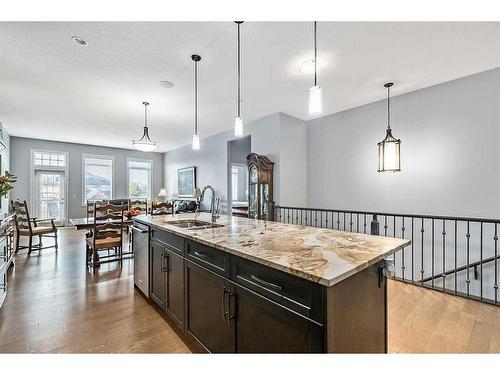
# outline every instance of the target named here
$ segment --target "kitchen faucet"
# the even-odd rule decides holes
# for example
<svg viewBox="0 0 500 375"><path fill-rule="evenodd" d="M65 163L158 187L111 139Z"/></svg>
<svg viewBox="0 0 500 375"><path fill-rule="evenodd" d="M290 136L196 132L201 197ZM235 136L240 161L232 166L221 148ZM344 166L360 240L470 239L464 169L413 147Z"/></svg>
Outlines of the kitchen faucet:
<svg viewBox="0 0 500 375"><path fill-rule="evenodd" d="M220 217L219 208L220 202L220 198L215 199L215 192L214 188L210 185L208 185L203 188L200 199L200 202L203 201L206 190L209 189L212 193L210 208L212 222L216 222L216 219Z"/></svg>

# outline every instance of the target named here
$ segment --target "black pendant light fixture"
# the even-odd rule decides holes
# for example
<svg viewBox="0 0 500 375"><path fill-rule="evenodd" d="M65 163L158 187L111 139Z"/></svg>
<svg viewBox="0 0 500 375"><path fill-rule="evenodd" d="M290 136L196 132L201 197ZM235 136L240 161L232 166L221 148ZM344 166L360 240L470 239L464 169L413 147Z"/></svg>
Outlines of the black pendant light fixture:
<svg viewBox="0 0 500 375"><path fill-rule="evenodd" d="M157 149L158 147L158 143L154 141L151 140L149 134L147 120L147 111L149 104L148 102L143 102L143 104L145 108L145 121L143 133L142 137L138 140L133 140L132 143L134 147L141 151L153 151Z"/></svg>
<svg viewBox="0 0 500 375"><path fill-rule="evenodd" d="M388 171L397 172L401 171L400 156L400 147L401 141L392 136L392 130L390 126L390 89L394 84L390 82L384 85L387 89L387 124L386 137L382 141L378 143L378 172L384 172Z"/></svg>
<svg viewBox="0 0 500 375"><path fill-rule="evenodd" d="M322 87L318 85L318 74L317 51L317 23L318 22L314 21L313 26L313 33L314 55L314 84L308 91L308 111L309 115L316 116L321 115L323 111L323 92Z"/></svg>
<svg viewBox="0 0 500 375"><path fill-rule="evenodd" d="M191 57L194 63L194 125L192 143L192 150L200 150L200 141L198 133L198 62L201 61L201 57L199 55L193 54Z"/></svg>
<svg viewBox="0 0 500 375"><path fill-rule="evenodd" d="M236 98L237 103L237 107L236 116L234 120L234 135L238 137L243 136L243 120L241 116L241 64L240 59L241 61L240 44L240 26L244 21L234 21L237 25L237 100Z"/></svg>

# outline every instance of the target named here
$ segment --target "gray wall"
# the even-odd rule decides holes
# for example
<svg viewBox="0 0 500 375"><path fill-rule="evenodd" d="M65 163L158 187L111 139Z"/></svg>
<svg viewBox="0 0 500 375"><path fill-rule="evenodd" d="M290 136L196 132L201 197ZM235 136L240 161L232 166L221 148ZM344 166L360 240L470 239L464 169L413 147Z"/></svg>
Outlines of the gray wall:
<svg viewBox="0 0 500 375"><path fill-rule="evenodd" d="M498 217L500 210L500 175L498 164L500 157L500 69L495 69L396 97L391 102L393 135L401 139L402 172L396 173L377 173L377 143L384 138L386 123L386 100L310 121L307 128L307 206L312 207L322 207L358 210L377 210L386 212Z"/></svg>
<svg viewBox="0 0 500 375"><path fill-rule="evenodd" d="M305 206L307 202L307 175L306 171L307 161L307 135L306 122L282 113L277 113L245 125L245 136L251 136L251 151L268 157L275 163L274 182L274 201L278 204L284 204L298 206ZM201 140L201 150L193 151L190 144L165 154L165 178L169 196L177 197L177 169L193 165L197 166L197 183L200 188L210 183L216 190L216 195L222 198L223 208L227 210L228 190L228 161L231 157L228 152L227 142L235 138L231 130Z"/></svg>
<svg viewBox="0 0 500 375"><path fill-rule="evenodd" d="M196 151L192 150L191 145L187 145L165 154L165 183L169 198L176 198L178 193L177 184L177 169L192 166L197 166L197 186L201 188L206 185L212 185L216 191L216 196L221 198L221 207L225 213L228 208L227 204L228 194L227 190L228 172L228 146L227 142L235 138L231 130L206 138L202 138L200 144L200 150ZM251 136L251 151L268 156L275 164L275 188L279 183L279 141L279 123L280 115L276 113L245 126L245 136ZM274 197L275 201L279 202L279 188Z"/></svg>
<svg viewBox="0 0 500 375"><path fill-rule="evenodd" d="M243 201L246 200L247 182L247 177L246 158L251 152L251 136L232 140L228 142L228 177L227 184L228 200L228 207L233 200ZM242 171L238 175L238 191L234 192L230 188L232 183L231 170L231 163L241 164L245 165L238 170Z"/></svg>
<svg viewBox="0 0 500 375"><path fill-rule="evenodd" d="M297 118L281 113L280 114L280 188L280 204L286 206L304 207L307 203L307 131L306 122Z"/></svg>
<svg viewBox="0 0 500 375"><path fill-rule="evenodd" d="M85 210L82 204L82 154L110 155L114 157L113 198L126 198L127 194L126 177L126 163L127 157L147 159L153 160L153 196L155 196L163 186L164 178L163 153L148 153L132 150L61 142L15 137L11 137L11 170L19 179L11 195L13 199L25 199L29 202L30 188L29 184L30 178L30 149L38 149L69 152L68 189L68 218L73 218L85 216Z"/></svg>
<svg viewBox="0 0 500 375"><path fill-rule="evenodd" d="M3 140L6 146L6 148L0 151L2 165L1 166L1 174L4 175L6 170L7 171L11 172L10 163L10 137L8 133L4 127L3 130ZM8 196L2 199L1 204L1 212L4 213L8 212L9 208L9 198ZM0 125L1 127L1 122Z"/></svg>

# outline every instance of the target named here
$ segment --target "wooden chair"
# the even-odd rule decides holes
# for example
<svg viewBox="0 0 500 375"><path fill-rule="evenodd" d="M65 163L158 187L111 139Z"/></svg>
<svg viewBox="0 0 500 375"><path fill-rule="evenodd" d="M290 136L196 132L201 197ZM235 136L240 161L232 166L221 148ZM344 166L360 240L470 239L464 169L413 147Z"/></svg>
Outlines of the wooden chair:
<svg viewBox="0 0 500 375"><path fill-rule="evenodd" d="M123 215L124 205L115 205L107 203L95 203L93 212L94 214L93 218L94 222L91 232L91 236L86 238L87 256L86 263L88 268L92 268L94 273L99 264L118 261L122 267L123 227ZM100 255L99 251L107 250L107 255Z"/></svg>
<svg viewBox="0 0 500 375"><path fill-rule="evenodd" d="M15 215L15 229L16 233L15 240L15 249L16 253L22 249L28 249L28 256L34 250L40 250L54 247L57 252L58 248L57 228L55 225L53 218L47 219L38 219L30 217L26 201L11 201L12 210ZM43 247L42 242L42 237L47 237L54 238L54 245ZM19 242L21 236L28 237L28 246L20 246ZM33 237L38 236L39 240L38 244L33 244ZM43 222L48 223L50 222L50 226L46 225L38 225Z"/></svg>
<svg viewBox="0 0 500 375"><path fill-rule="evenodd" d="M148 210L148 206L147 201L146 199L129 199L128 202L128 210L138 210L143 214L147 214Z"/></svg>
<svg viewBox="0 0 500 375"><path fill-rule="evenodd" d="M92 219L94 216L94 208L96 203L97 203L101 204L107 202L103 200L87 200L86 203L86 214L87 220L90 219Z"/></svg>
<svg viewBox="0 0 500 375"><path fill-rule="evenodd" d="M156 203L153 202L151 206L151 215L163 215L172 214L173 210L173 206L172 204L168 202Z"/></svg>

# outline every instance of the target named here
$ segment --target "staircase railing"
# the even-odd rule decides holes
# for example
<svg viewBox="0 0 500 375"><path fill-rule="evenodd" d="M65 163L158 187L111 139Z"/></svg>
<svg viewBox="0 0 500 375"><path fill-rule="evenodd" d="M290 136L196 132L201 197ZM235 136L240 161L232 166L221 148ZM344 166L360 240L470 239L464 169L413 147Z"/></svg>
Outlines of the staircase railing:
<svg viewBox="0 0 500 375"><path fill-rule="evenodd" d="M498 232L500 221L496 219L461 217L389 213L332 209L273 206L274 221L360 233L410 239L410 245L391 256L397 270L394 279L499 306L498 283L500 252L498 248Z"/></svg>

